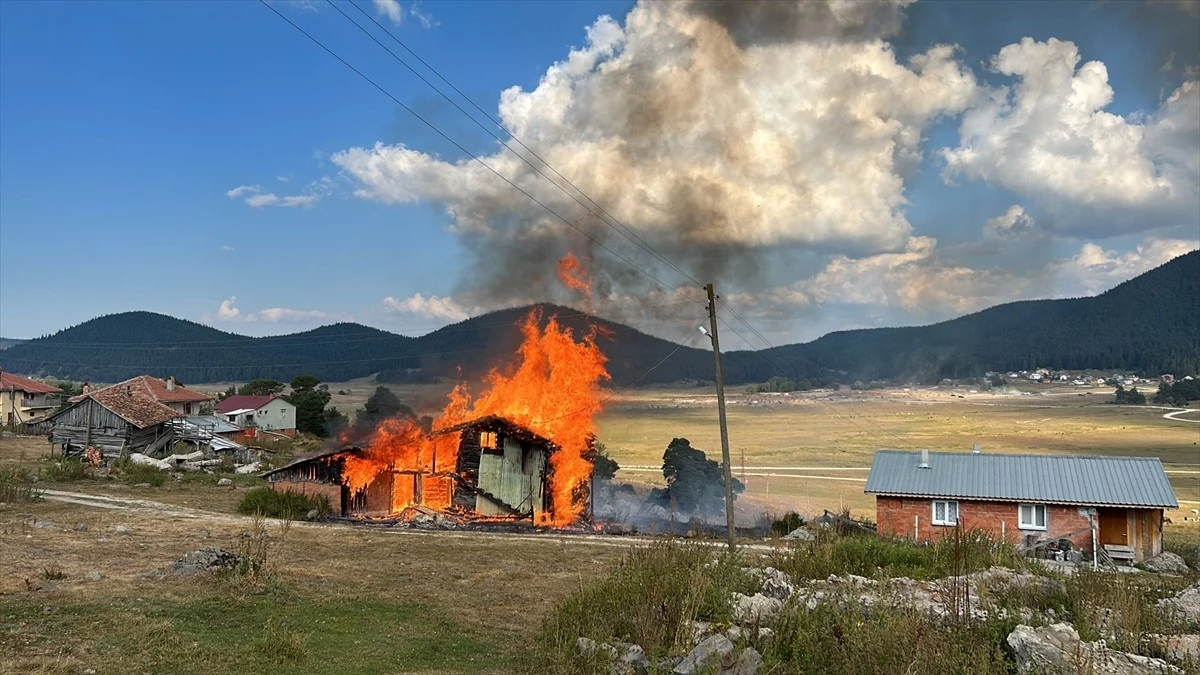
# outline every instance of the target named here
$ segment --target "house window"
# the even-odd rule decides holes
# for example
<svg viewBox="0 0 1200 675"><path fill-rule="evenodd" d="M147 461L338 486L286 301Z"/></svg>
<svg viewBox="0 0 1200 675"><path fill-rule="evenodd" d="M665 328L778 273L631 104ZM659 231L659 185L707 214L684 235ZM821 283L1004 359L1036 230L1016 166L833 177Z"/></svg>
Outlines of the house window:
<svg viewBox="0 0 1200 675"><path fill-rule="evenodd" d="M192 407L191 403L184 403L184 413L187 414L191 414L192 412Z"/></svg>
<svg viewBox="0 0 1200 675"><path fill-rule="evenodd" d="M958 501L952 501L936 500L932 502L933 506L932 524L936 525L956 525L958 520Z"/></svg>
<svg viewBox="0 0 1200 675"><path fill-rule="evenodd" d="M496 432L485 432L480 432L480 445L482 448L493 449L497 448L497 436Z"/></svg>
<svg viewBox="0 0 1200 675"><path fill-rule="evenodd" d="M281 408L280 411L280 415L282 416L286 414L286 410L285 408Z"/></svg>
<svg viewBox="0 0 1200 675"><path fill-rule="evenodd" d="M1020 529L1047 530L1047 518L1046 505L1042 504L1021 504L1019 507L1018 524Z"/></svg>

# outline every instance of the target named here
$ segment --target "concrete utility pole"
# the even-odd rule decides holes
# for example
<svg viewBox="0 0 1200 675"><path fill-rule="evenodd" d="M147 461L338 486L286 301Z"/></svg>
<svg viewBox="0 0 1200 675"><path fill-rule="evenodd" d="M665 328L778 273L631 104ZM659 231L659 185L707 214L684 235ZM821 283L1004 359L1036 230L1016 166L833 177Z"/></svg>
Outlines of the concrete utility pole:
<svg viewBox="0 0 1200 675"><path fill-rule="evenodd" d="M705 286L707 295L711 334L713 348L721 443L728 540L728 544L731 551L735 549L735 527L730 450L729 446L724 392L715 303L714 285L710 283Z"/></svg>

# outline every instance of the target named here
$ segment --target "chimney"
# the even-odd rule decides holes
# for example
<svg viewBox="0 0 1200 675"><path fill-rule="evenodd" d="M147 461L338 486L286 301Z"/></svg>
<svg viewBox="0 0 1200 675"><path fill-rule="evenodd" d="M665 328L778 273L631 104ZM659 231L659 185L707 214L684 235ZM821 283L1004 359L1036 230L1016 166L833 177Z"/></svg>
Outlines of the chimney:
<svg viewBox="0 0 1200 675"><path fill-rule="evenodd" d="M928 449L921 449L921 461L917 468L926 469L931 468L929 461L929 453Z"/></svg>
<svg viewBox="0 0 1200 675"><path fill-rule="evenodd" d="M972 454L981 454L981 448L979 443L974 443L976 444L973 444Z"/></svg>
<svg viewBox="0 0 1200 675"><path fill-rule="evenodd" d="M90 382L84 382L82 389L82 394L86 395L90 394L92 390L91 387Z"/></svg>
<svg viewBox="0 0 1200 675"><path fill-rule="evenodd" d="M166 385L167 391L171 392L175 391L176 387L176 381L173 374L166 379Z"/></svg>

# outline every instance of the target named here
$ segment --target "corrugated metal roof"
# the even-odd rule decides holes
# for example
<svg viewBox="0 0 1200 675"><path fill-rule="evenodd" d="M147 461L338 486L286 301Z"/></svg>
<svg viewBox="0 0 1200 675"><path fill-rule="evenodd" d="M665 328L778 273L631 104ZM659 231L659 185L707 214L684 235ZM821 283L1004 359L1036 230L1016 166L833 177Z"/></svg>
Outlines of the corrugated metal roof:
<svg viewBox="0 0 1200 675"><path fill-rule="evenodd" d="M864 492L872 494L1074 504L1078 505L1177 508L1178 504L1173 490L1158 458L929 452L929 468L919 468L922 453L914 451L881 450L876 452Z"/></svg>

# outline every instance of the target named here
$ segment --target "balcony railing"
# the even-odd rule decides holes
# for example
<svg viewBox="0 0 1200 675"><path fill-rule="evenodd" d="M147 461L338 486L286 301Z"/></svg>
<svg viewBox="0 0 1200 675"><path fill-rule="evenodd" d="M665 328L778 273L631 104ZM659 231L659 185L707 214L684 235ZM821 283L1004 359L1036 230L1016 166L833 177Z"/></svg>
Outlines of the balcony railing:
<svg viewBox="0 0 1200 675"><path fill-rule="evenodd" d="M57 397L28 397L22 399L20 405L24 408L54 408L60 406L60 399Z"/></svg>

